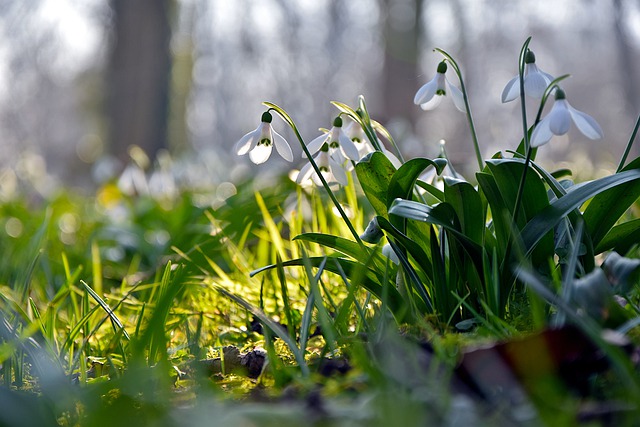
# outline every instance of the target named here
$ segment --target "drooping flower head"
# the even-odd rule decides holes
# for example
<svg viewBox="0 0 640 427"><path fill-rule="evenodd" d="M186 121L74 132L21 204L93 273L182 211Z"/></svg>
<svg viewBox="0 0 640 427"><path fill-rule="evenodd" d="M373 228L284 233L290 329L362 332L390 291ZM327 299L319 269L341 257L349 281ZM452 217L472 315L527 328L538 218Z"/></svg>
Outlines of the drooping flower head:
<svg viewBox="0 0 640 427"><path fill-rule="evenodd" d="M354 121L350 121L344 128L344 132L347 137L353 142L358 152L358 159L362 159L366 155L376 150L375 149L369 140L360 124Z"/></svg>
<svg viewBox="0 0 640 427"><path fill-rule="evenodd" d="M543 96L544 92L550 83L554 80L553 76L539 69L535 63L536 59L534 54L531 50L527 50L525 57L525 63L523 73L525 94L534 98L539 99ZM520 94L520 80L519 75L517 75L509 81L502 92L502 103L509 102L517 98Z"/></svg>
<svg viewBox="0 0 640 427"><path fill-rule="evenodd" d="M244 135L236 144L235 148L237 155L244 155L248 153L252 163L259 164L266 162L270 156L274 145L279 155L289 162L293 161L293 154L289 144L282 136L272 129L271 123L272 121L272 116L268 111L262 114L261 124L254 130Z"/></svg>
<svg viewBox="0 0 640 427"><path fill-rule="evenodd" d="M551 139L553 135L562 135L568 132L570 127L571 121L573 121L578 129L586 136L591 139L599 139L603 137L602 130L596 121L589 115L573 108L566 99L565 92L559 88L555 91L555 101L548 115L538 123L533 132L531 138L531 147L535 148L545 144Z"/></svg>
<svg viewBox="0 0 640 427"><path fill-rule="evenodd" d="M346 173L342 165L336 162L330 155L330 148L328 143L324 143L319 152L314 159L317 166L325 180L328 184L337 183L346 186L348 182ZM296 180L299 185L310 179L318 186L322 186L322 182L310 161L301 169Z"/></svg>
<svg viewBox="0 0 640 427"><path fill-rule="evenodd" d="M441 102L444 96L449 93L457 109L463 112L465 111L464 97L461 91L450 83L446 77L447 65L445 61L441 61L438 66L436 74L432 79L418 90L414 98L414 104L420 105L423 110L431 110L437 107Z"/></svg>
<svg viewBox="0 0 640 427"><path fill-rule="evenodd" d="M327 144L329 154L333 160L342 165L347 159L355 161L360 160L358 150L351 139L346 135L342 127L343 122L340 117L336 117L330 130L319 136L310 142L307 147L312 155L320 150Z"/></svg>
<svg viewBox="0 0 640 427"><path fill-rule="evenodd" d="M352 140L358 151L358 157L360 161L366 156L376 150L364 131L361 125L354 121L350 121L344 128L345 134ZM402 164L400 160L380 142L380 151L390 160L394 167L399 168ZM347 172L353 169L353 164L347 164L346 168Z"/></svg>

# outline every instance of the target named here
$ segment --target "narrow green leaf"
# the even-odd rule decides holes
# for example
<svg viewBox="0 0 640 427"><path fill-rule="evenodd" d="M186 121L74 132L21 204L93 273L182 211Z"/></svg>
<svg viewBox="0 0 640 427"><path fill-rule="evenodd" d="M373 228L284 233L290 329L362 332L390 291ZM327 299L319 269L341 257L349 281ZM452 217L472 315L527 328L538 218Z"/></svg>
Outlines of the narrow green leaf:
<svg viewBox="0 0 640 427"><path fill-rule="evenodd" d="M414 158L403 164L393 175L389 183L387 197L387 207L390 207L391 203L397 198L411 200L415 183L418 178L428 167L433 166L437 171L439 175L447 164L446 159L438 158L433 160L425 158Z"/></svg>
<svg viewBox="0 0 640 427"><path fill-rule="evenodd" d="M122 329L125 337L129 340L130 338L129 334L126 331L122 323L109 306L87 283L82 280L81 279L81 283L85 289L89 294L102 308L106 312L114 326L114 330Z"/></svg>
<svg viewBox="0 0 640 427"><path fill-rule="evenodd" d="M304 358L303 352L297 345L285 330L283 330L280 326L261 310L248 302L241 297L230 292L221 286L217 285L213 285L215 290L244 308L261 321L266 327L270 329L272 333L276 335L285 342L294 356L304 376L308 376L309 372L308 367Z"/></svg>
<svg viewBox="0 0 640 427"><path fill-rule="evenodd" d="M337 236L320 233L304 233L300 235L295 236L293 240L301 240L316 243L333 249L343 254L351 257L355 259L362 259L369 256L368 251L364 250L362 246L353 241Z"/></svg>
<svg viewBox="0 0 640 427"><path fill-rule="evenodd" d="M359 273L362 277L362 286L378 298L381 299L384 291L386 292L389 308L393 314L401 317L397 320L402 322L404 310L402 298L395 287L389 285L389 283L381 283L381 275L379 271L368 267L359 262L352 261L341 258L332 258L335 262L339 263L341 270L339 270L330 262L326 263L325 269L335 274L340 274L342 270L348 277L353 277ZM295 266L304 266L303 259L295 259L282 262L284 267ZM275 263L253 271L249 275L254 276L262 272L275 268ZM316 267L320 265L326 257L310 257L309 261Z"/></svg>
<svg viewBox="0 0 640 427"><path fill-rule="evenodd" d="M594 197L585 210L583 216L594 246L598 247L614 225L619 220L622 215L640 196L640 180L632 179L604 191ZM612 178L622 174L640 170L640 156L623 168L622 172L609 176Z"/></svg>
<svg viewBox="0 0 640 427"><path fill-rule="evenodd" d="M640 219L634 219L615 226L611 228L607 235L603 238L595 249L595 253L599 254L608 250L614 250L619 253L624 254L628 252L632 246L638 244L640 241Z"/></svg>
<svg viewBox="0 0 640 427"><path fill-rule="evenodd" d="M445 187L444 191L445 197L445 201L451 205L457 214L460 224L462 233L476 243L481 244L483 239L483 235L485 230L485 224L484 211L481 198L475 188L466 181L456 180L452 178L445 178Z"/></svg>
<svg viewBox="0 0 640 427"><path fill-rule="evenodd" d="M634 169L613 175L572 187L566 195L554 201L531 220L526 225L522 230L521 235L526 251L531 252L537 243L563 218L573 210L581 206L584 202L609 189L640 179L640 170Z"/></svg>
<svg viewBox="0 0 640 427"><path fill-rule="evenodd" d="M424 271L427 277L431 278L433 274L431 267L430 255L424 250L422 246L417 243L401 232L396 228L387 220L383 217L379 216L377 218L380 228L389 234L395 240L397 244L405 249L413 258L416 262Z"/></svg>

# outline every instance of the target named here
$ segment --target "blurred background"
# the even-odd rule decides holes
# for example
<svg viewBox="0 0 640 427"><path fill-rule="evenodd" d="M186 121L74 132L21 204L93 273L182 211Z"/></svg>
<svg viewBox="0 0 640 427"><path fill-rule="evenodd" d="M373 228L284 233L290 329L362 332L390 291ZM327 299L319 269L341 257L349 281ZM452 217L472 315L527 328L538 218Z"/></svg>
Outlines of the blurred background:
<svg viewBox="0 0 640 427"><path fill-rule="evenodd" d="M522 134L519 102L500 103L502 88L517 72L518 52L528 35L539 67L552 75L572 74L562 85L572 106L593 116L604 129L605 140L591 142L574 128L567 136L556 138L541 150L539 160L549 168L568 162L587 178L600 175L618 163L640 110L639 87L640 0L540 0L535 2L503 0L39 0L22 1L0 0L0 196L9 194L20 180L28 180L41 194L65 186L89 189L121 174L132 157L144 169L173 169L186 181L234 182L256 173L279 173L300 165L277 160L250 169L247 158L232 154L233 143L259 123L263 100L278 103L290 113L309 142L321 127L328 127L338 111L328 103L333 99L355 106L359 94L365 95L372 116L391 130L406 157L438 155L438 141L446 139L448 152L456 168L473 180L475 158L465 115L457 111L450 100L428 113L412 103L416 89L431 79L442 56L432 51L436 46L452 54L463 70L484 157L517 146ZM274 125L291 142L298 159L301 150L282 122L275 118ZM530 121L536 113L537 103L527 103ZM451 69L447 78L459 85Z"/></svg>

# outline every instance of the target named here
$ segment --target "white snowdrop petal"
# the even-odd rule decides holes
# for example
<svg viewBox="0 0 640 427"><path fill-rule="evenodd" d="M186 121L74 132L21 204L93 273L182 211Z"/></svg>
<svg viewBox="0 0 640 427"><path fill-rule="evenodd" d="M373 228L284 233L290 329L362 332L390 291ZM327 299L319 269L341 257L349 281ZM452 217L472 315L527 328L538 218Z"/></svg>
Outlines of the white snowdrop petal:
<svg viewBox="0 0 640 427"><path fill-rule="evenodd" d="M520 77L516 76L509 81L505 87L502 93L501 99L503 103L509 102L517 98L519 94L519 78Z"/></svg>
<svg viewBox="0 0 640 427"><path fill-rule="evenodd" d="M341 131L339 134L339 143L346 157L350 159L355 161L359 160L359 155L358 150L352 140L348 137L347 137L345 133Z"/></svg>
<svg viewBox="0 0 640 427"><path fill-rule="evenodd" d="M273 131L274 143L277 151L282 158L290 162L294 161L293 160L293 154L290 146L286 140L279 134L275 130Z"/></svg>
<svg viewBox="0 0 640 427"><path fill-rule="evenodd" d="M547 116L536 126L532 134L530 142L531 147L535 148L545 144L550 140L553 135L549 127L549 121Z"/></svg>
<svg viewBox="0 0 640 427"><path fill-rule="evenodd" d="M466 111L464 100L464 96L460 89L453 85L447 81L447 85L449 90L449 94L450 94L456 108L462 112Z"/></svg>
<svg viewBox="0 0 640 427"><path fill-rule="evenodd" d="M296 181L299 185L300 184L309 179L314 172L315 172L311 164L312 163L308 163L303 166L299 172Z"/></svg>
<svg viewBox="0 0 640 427"><path fill-rule="evenodd" d="M427 102L420 104L420 107L424 110L432 110L436 108L442 101L443 95L435 95Z"/></svg>
<svg viewBox="0 0 640 427"><path fill-rule="evenodd" d="M329 133L325 133L312 140L307 146L307 148L310 153L313 154L319 151L328 138L329 137ZM305 153L303 151L302 157L305 157Z"/></svg>
<svg viewBox="0 0 640 427"><path fill-rule="evenodd" d="M264 145L266 144L258 144L249 152L249 156L252 162L256 164L261 164L267 161L271 154L273 146L272 144Z"/></svg>
<svg viewBox="0 0 640 427"><path fill-rule="evenodd" d="M329 167L335 181L336 181L345 187L348 183L348 181L345 170L338 164L331 160L329 160Z"/></svg>
<svg viewBox="0 0 640 427"><path fill-rule="evenodd" d="M603 132L601 128L597 122L592 117L587 114L577 110L573 107L569 107L569 112L574 122L580 131L586 136L591 139L599 139L603 137Z"/></svg>
<svg viewBox="0 0 640 427"><path fill-rule="evenodd" d="M543 95L548 85L546 78L539 72L529 73L524 81L525 93L530 96L538 99L542 98Z"/></svg>
<svg viewBox="0 0 640 427"><path fill-rule="evenodd" d="M259 133L257 129L247 133L237 142L235 146L235 150L237 155L243 155L249 152L257 140Z"/></svg>
<svg viewBox="0 0 640 427"><path fill-rule="evenodd" d="M421 87L417 92L414 98L414 104L419 105L423 104L429 101L433 98L436 93L437 89L437 76L430 81Z"/></svg>
<svg viewBox="0 0 640 427"><path fill-rule="evenodd" d="M550 131L556 135L561 135L566 134L569 130L571 122L571 117L569 113L567 101L565 99L555 100L555 102L552 109L546 118L548 122Z"/></svg>

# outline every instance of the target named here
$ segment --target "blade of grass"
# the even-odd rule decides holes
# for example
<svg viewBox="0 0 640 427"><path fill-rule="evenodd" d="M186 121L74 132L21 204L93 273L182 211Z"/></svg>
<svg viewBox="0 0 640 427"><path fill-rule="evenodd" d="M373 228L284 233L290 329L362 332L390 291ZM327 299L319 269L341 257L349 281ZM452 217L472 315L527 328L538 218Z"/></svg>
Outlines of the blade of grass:
<svg viewBox="0 0 640 427"><path fill-rule="evenodd" d="M213 285L215 290L244 308L257 318L277 336L285 342L294 356L300 368L302 373L305 377L309 375L309 370L305 360L303 352L285 331L265 313L242 298L228 291L224 288L217 285Z"/></svg>

